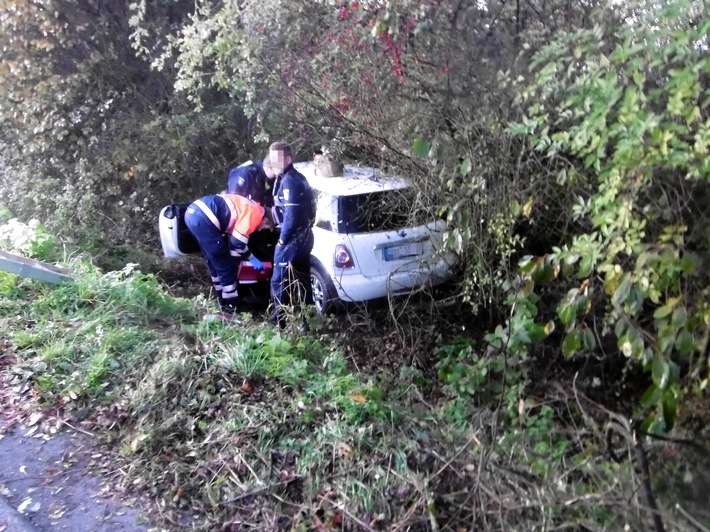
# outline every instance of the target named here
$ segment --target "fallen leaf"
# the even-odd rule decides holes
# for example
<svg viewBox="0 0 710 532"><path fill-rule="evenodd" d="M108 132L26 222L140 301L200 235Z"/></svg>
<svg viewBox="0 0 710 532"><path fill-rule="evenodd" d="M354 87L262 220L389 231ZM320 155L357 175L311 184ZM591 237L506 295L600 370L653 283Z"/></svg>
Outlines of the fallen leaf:
<svg viewBox="0 0 710 532"><path fill-rule="evenodd" d="M28 423L27 424L28 426L32 426L36 424L43 416L44 415L40 412L33 412L29 417Z"/></svg>
<svg viewBox="0 0 710 532"><path fill-rule="evenodd" d="M32 498L28 498L24 500L23 500L17 508L17 511L21 513L25 513L26 509L29 507L32 502Z"/></svg>
<svg viewBox="0 0 710 532"><path fill-rule="evenodd" d="M342 456L349 457L353 454L353 449L347 444L342 442L337 445L337 449L338 453Z"/></svg>
<svg viewBox="0 0 710 532"><path fill-rule="evenodd" d="M247 395L250 395L254 393L254 387L252 383L247 379L244 379L243 383L239 390L243 393Z"/></svg>
<svg viewBox="0 0 710 532"><path fill-rule="evenodd" d="M50 505L48 515L50 519L55 520L59 520L66 513L67 509L65 506L57 504L58 503L54 503Z"/></svg>
<svg viewBox="0 0 710 532"><path fill-rule="evenodd" d="M348 395L353 401L363 404L367 402L367 398L362 394L357 392L349 392Z"/></svg>

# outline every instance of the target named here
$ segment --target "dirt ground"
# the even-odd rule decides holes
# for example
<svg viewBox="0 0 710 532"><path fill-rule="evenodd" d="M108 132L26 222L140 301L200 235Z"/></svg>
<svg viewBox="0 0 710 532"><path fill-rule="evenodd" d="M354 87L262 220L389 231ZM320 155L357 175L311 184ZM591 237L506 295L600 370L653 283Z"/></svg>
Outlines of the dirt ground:
<svg viewBox="0 0 710 532"><path fill-rule="evenodd" d="M4 498L10 507L18 510L36 531L129 532L151 531L142 512L139 500L125 496L121 501L111 485L91 475L92 461L101 459L101 453L91 449L89 436L66 430L50 436L41 432L35 426L11 425L0 416L0 497Z"/></svg>

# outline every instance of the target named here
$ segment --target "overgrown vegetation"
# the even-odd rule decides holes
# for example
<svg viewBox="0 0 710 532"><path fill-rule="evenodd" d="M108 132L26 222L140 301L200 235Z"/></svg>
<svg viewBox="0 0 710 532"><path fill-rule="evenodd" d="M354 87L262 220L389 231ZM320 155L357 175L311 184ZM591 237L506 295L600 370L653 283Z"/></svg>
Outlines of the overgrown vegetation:
<svg viewBox="0 0 710 532"><path fill-rule="evenodd" d="M514 346L501 350L493 337L488 348L467 337L417 338L432 344L429 365L411 366L406 362L409 334L361 314L362 322L345 329L333 319L313 321L313 335L299 336L293 331L280 332L245 314L240 323L226 323L204 312L205 300L176 298L166 293L153 276L142 274L133 264L118 272L103 273L78 256L67 264L78 277L75 282L52 286L0 272L4 338L0 362L4 404L17 420L42 413L40 425L47 432L62 424L91 435L95 443L113 450L102 467L123 490L144 489L155 509L151 514L162 527L207 530L241 527L292 529L508 528L543 529L572 526L647 529L654 519L645 499L648 480L622 455L633 452L631 433L606 423L618 416L566 381L546 390L536 384L537 371ZM703 478L693 477L685 485L689 494L678 500L672 480L657 496L665 524L682 531L691 519L710 518L691 493L702 488ZM662 467L684 470L695 459L695 448L651 441L644 443L644 459L656 463L657 453L671 453ZM366 339L359 348L348 339L354 335ZM611 441L616 463L603 447ZM583 379L597 379L593 372L583 372ZM25 242L36 240L27 227Z"/></svg>
<svg viewBox="0 0 710 532"><path fill-rule="evenodd" d="M383 528L639 528L709 526L706 508L694 505L707 491L706 481L687 463L707 463L707 452L697 446L706 434L710 335L708 205L710 115L707 5L691 0L628 3L533 1L264 2L168 1L129 3L51 0L42 4L7 0L0 15L0 118L3 245L37 258L64 261L81 275L75 284L50 288L0 273L2 319L9 341L0 360L17 391L28 383L46 411L120 447L124 486L146 487L161 502L162 518L173 525L192 512L208 516L206 526L340 527ZM451 224L447 246L461 257L455 314L422 300L394 301L384 315L352 309L346 319L315 320L312 335L276 334L256 317L237 328L201 319L205 298L175 299L159 281L176 278L156 256L155 216L162 205L222 189L228 166L262 155L265 143L278 137L290 140L304 158L323 143L350 162L372 165L412 179L422 211L438 213ZM684 437L691 445L658 439Z"/></svg>

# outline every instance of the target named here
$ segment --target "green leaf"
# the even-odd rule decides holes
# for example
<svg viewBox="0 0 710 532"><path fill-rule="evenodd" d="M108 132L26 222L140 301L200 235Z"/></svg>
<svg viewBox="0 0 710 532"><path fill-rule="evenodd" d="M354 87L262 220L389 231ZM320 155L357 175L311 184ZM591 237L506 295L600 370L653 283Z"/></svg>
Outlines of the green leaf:
<svg viewBox="0 0 710 532"><path fill-rule="evenodd" d="M593 332L590 328L586 327L582 331L581 336L581 340L582 346L585 350L592 351L596 348L596 340L595 336Z"/></svg>
<svg viewBox="0 0 710 532"><path fill-rule="evenodd" d="M543 261L538 263L537 267L533 269L531 276L536 283L545 284L549 283L553 279L554 275L553 266L547 261Z"/></svg>
<svg viewBox="0 0 710 532"><path fill-rule="evenodd" d="M666 430L670 431L674 427L677 410L677 404L674 390L668 390L663 394L662 403L663 418L666 426Z"/></svg>
<svg viewBox="0 0 710 532"><path fill-rule="evenodd" d="M595 261L593 255L586 255L581 259L579 270L577 276L579 278L583 278L587 277L591 274L594 267Z"/></svg>
<svg viewBox="0 0 710 532"><path fill-rule="evenodd" d="M675 342L677 328L667 325L659 328L657 336L657 347L660 352L669 355L672 348Z"/></svg>
<svg viewBox="0 0 710 532"><path fill-rule="evenodd" d="M664 357L657 353L652 364L652 375L653 381L659 388L664 389L668 385L670 373L670 369L668 361Z"/></svg>
<svg viewBox="0 0 710 532"><path fill-rule="evenodd" d="M577 300L575 304L575 310L578 315L586 313L588 307L590 303L589 296L587 295L581 295Z"/></svg>
<svg viewBox="0 0 710 532"><path fill-rule="evenodd" d="M527 328L529 335L530 340L532 343L536 343L544 339L547 335L545 331L545 327L543 325L532 323Z"/></svg>
<svg viewBox="0 0 710 532"><path fill-rule="evenodd" d="M617 306L623 306L627 300L631 292L632 285L630 280L626 276L620 284L618 288L614 293L612 297L612 303Z"/></svg>
<svg viewBox="0 0 710 532"><path fill-rule="evenodd" d="M581 348L581 341L580 336L577 330L571 330L566 336L563 342L562 349L564 355L569 357L576 352Z"/></svg>
<svg viewBox="0 0 710 532"><path fill-rule="evenodd" d="M680 260L678 264L682 272L686 274L691 273L697 270L697 261L696 256L690 253L686 253Z"/></svg>
<svg viewBox="0 0 710 532"><path fill-rule="evenodd" d="M662 319L666 317L672 313L673 312L673 308L667 305L662 306L656 309L653 315L654 319Z"/></svg>
<svg viewBox="0 0 710 532"><path fill-rule="evenodd" d="M421 138L417 137L412 148L413 155L420 157L426 157L431 147L431 143L425 141Z"/></svg>
<svg viewBox="0 0 710 532"><path fill-rule="evenodd" d="M643 395L640 401L641 408L648 408L654 405L656 405L661 397L662 393L661 389L653 382L646 390Z"/></svg>
<svg viewBox="0 0 710 532"><path fill-rule="evenodd" d="M625 334L618 339L617 344L622 353L626 356L638 359L644 354L644 343L638 331L635 327L631 326L628 329Z"/></svg>
<svg viewBox="0 0 710 532"><path fill-rule="evenodd" d="M565 328L568 328L573 322L576 317L576 311L574 305L571 303L562 303L557 307L557 312Z"/></svg>
<svg viewBox="0 0 710 532"><path fill-rule="evenodd" d="M671 324L675 327L680 327L684 326L687 320L687 312L684 306L679 306L673 311L673 315L671 319Z"/></svg>
<svg viewBox="0 0 710 532"><path fill-rule="evenodd" d="M686 329L682 329L678 334L675 341L675 347L680 354L689 354L695 348L693 337Z"/></svg>
<svg viewBox="0 0 710 532"><path fill-rule="evenodd" d="M519 273L524 274L528 274L532 272L538 264L537 258L531 255L527 255L520 260L518 264L518 268Z"/></svg>

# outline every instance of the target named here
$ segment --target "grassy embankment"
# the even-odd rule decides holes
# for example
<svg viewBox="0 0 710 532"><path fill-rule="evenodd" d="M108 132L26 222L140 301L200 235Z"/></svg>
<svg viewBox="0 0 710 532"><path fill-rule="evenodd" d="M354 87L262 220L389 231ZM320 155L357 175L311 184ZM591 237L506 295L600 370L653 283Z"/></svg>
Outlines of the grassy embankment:
<svg viewBox="0 0 710 532"><path fill-rule="evenodd" d="M653 529L644 482L632 463L633 446L622 438L613 438L622 459L614 463L605 452L605 407L581 393L573 381L531 382L537 377L502 354L440 329L446 321L408 330L378 323L368 314L314 320L308 337L289 329L281 333L247 314L238 325L203 319L205 300L172 297L153 275L145 275L132 266L105 274L79 256L67 262L77 282L54 286L0 272L0 312L3 335L0 368L5 405L19 420L41 412L40 428L48 432L70 426L92 435L95 444L111 450L111 459L96 466L122 490L141 490L156 506L150 517L169 530L190 524L203 531L253 525L257 529L292 527L297 530L354 529L547 530L561 528L598 530ZM676 445L649 442L653 464L659 452L665 462L664 485L652 484L667 528L691 529L686 507L676 507L685 463ZM25 249L41 255L41 244Z"/></svg>

